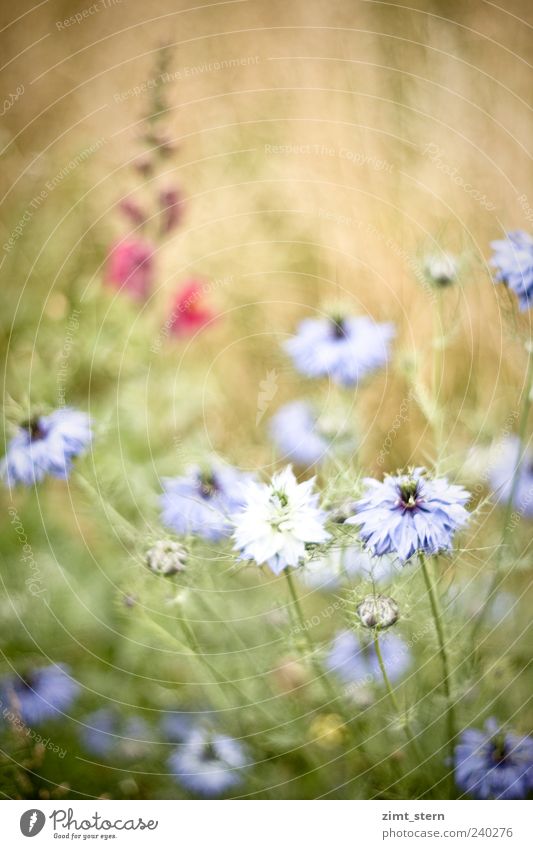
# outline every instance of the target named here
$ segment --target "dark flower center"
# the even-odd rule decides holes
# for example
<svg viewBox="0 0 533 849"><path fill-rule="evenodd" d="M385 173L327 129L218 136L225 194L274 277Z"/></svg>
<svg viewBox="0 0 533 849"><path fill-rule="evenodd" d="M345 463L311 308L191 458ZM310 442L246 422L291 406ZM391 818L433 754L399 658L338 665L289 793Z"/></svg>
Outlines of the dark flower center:
<svg viewBox="0 0 533 849"><path fill-rule="evenodd" d="M344 319L339 316L332 316L331 318L332 334L334 339L339 340L346 338L346 333Z"/></svg>
<svg viewBox="0 0 533 849"><path fill-rule="evenodd" d="M506 739L504 734L498 734L491 740L490 747L490 757L492 762L497 766L506 764L509 757L509 753L507 749Z"/></svg>
<svg viewBox="0 0 533 849"><path fill-rule="evenodd" d="M21 428L29 432L30 440L33 441L43 439L45 435L45 432L42 428L39 423L39 417L34 417L21 423Z"/></svg>
<svg viewBox="0 0 533 849"><path fill-rule="evenodd" d="M214 745L212 741L207 741L203 746L199 757L201 761L206 762L212 762L218 760L218 756Z"/></svg>
<svg viewBox="0 0 533 849"><path fill-rule="evenodd" d="M415 479L409 478L400 483L399 486L400 500L403 507L410 510L414 509L418 505L419 483Z"/></svg>
<svg viewBox="0 0 533 849"><path fill-rule="evenodd" d="M25 675L21 676L19 685L21 690L34 690L36 682L35 677L32 673L28 673Z"/></svg>
<svg viewBox="0 0 533 849"><path fill-rule="evenodd" d="M202 473L199 477L199 489L201 497L205 499L211 499L216 493L220 491L220 488L215 476L213 473Z"/></svg>

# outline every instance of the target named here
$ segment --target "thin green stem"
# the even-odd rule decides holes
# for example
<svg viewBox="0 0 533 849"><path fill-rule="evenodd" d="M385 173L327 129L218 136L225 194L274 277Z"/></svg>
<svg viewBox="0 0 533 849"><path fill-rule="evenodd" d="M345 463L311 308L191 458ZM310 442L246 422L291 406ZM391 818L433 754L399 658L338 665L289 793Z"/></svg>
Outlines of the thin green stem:
<svg viewBox="0 0 533 849"><path fill-rule="evenodd" d="M451 758L453 763L455 732L455 714L451 691L451 682L450 667L439 601L427 563L424 556L420 551L419 559L426 587L436 631L442 668L443 678L442 685L446 699L447 705L446 713L448 742Z"/></svg>
<svg viewBox="0 0 533 849"><path fill-rule="evenodd" d="M443 312L442 293L435 289L435 301L436 305L434 313L433 356L433 371L432 384L433 406L433 419L434 435L437 460L439 460L442 446L443 428L443 407L439 402L439 391L443 373L443 359L442 352L444 348L445 338L443 328Z"/></svg>
<svg viewBox="0 0 533 849"><path fill-rule="evenodd" d="M518 433L518 449L516 462L511 481L511 485L504 512L500 546L497 555L494 574L488 590L486 598L480 613L475 622L472 631L472 638L475 639L483 622L493 596L501 581L501 567L508 543L511 526L511 517L520 477L521 463L527 427L532 400L533 382L533 352L528 349L528 363L525 392L520 415Z"/></svg>
<svg viewBox="0 0 533 849"><path fill-rule="evenodd" d="M406 716L399 704L387 673L382 654L379 639L378 629L376 627L373 631L373 638L375 650L384 683L395 712L400 719L405 731L406 736L414 751L419 761L423 761L424 759Z"/></svg>
<svg viewBox="0 0 533 849"><path fill-rule="evenodd" d="M308 659L314 669L316 676L320 681L323 688L328 697L342 716L346 723L352 722L352 717L348 716L343 706L340 702L339 696L331 685L320 664L316 656L315 648L308 632L300 602L289 567L287 567L284 571L299 625L308 649Z"/></svg>

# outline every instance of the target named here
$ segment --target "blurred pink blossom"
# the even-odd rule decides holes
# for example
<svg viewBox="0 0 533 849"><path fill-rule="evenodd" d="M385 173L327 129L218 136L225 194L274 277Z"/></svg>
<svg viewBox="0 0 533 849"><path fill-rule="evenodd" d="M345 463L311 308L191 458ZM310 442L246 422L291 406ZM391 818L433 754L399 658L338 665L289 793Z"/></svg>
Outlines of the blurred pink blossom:
<svg viewBox="0 0 533 849"><path fill-rule="evenodd" d="M172 334L181 335L192 333L199 329L213 320L216 314L212 308L203 304L204 297L209 289L209 284L197 279L191 279L177 292L167 327Z"/></svg>
<svg viewBox="0 0 533 849"><path fill-rule="evenodd" d="M124 197L119 203L119 207L123 214L133 223L139 225L144 223L146 219L146 214L138 202L128 197Z"/></svg>
<svg viewBox="0 0 533 849"><path fill-rule="evenodd" d="M136 300L145 300L148 296L153 280L154 267L153 262L153 246L149 243L140 239L129 239L121 241L112 247L109 257L108 266L108 280L111 284L120 289L124 288L130 296Z"/></svg>
<svg viewBox="0 0 533 849"><path fill-rule="evenodd" d="M183 216L184 206L184 200L182 192L179 188L171 187L160 192L159 198L162 220L161 228L163 233L170 233L181 221Z"/></svg>

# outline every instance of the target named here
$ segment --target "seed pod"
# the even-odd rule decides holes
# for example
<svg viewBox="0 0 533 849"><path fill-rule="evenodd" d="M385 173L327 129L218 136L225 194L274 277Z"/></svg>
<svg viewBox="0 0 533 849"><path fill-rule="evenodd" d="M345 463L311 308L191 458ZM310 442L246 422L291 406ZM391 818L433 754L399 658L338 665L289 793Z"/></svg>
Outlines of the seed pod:
<svg viewBox="0 0 533 849"><path fill-rule="evenodd" d="M431 283L438 287L445 287L450 285L455 282L458 272L457 261L450 253L442 253L427 257L424 264L424 270Z"/></svg>
<svg viewBox="0 0 533 849"><path fill-rule="evenodd" d="M178 543L169 539L157 541L146 553L146 564L151 571L157 574L167 576L172 575L185 570L187 563L187 553L184 547Z"/></svg>
<svg viewBox="0 0 533 849"><path fill-rule="evenodd" d="M369 595L357 606L357 615L364 628L370 628L385 629L395 624L399 617L399 608L396 602L390 597Z"/></svg>

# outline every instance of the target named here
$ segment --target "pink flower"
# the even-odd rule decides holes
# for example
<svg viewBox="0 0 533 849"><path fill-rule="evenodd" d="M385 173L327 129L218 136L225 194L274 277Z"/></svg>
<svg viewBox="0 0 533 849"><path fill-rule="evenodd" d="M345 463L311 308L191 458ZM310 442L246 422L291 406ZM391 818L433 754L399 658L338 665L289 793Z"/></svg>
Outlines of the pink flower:
<svg viewBox="0 0 533 849"><path fill-rule="evenodd" d="M153 280L153 246L149 243L139 239L127 239L116 244L112 249L109 256L108 279L110 283L120 289L124 288L134 300L146 300Z"/></svg>
<svg viewBox="0 0 533 849"><path fill-rule="evenodd" d="M215 313L211 308L202 304L203 298L206 292L207 284L200 280L192 279L185 284L179 291L176 296L170 318L167 324L169 331L177 336L195 332L215 318Z"/></svg>
<svg viewBox="0 0 533 849"><path fill-rule="evenodd" d="M127 197L120 200L119 206L122 212L133 224L140 225L144 223L146 219L146 214L140 205L134 200L131 198Z"/></svg>
<svg viewBox="0 0 533 849"><path fill-rule="evenodd" d="M184 206L184 201L182 193L180 189L171 187L160 192L159 198L162 220L161 228L163 233L169 233L182 221Z"/></svg>

